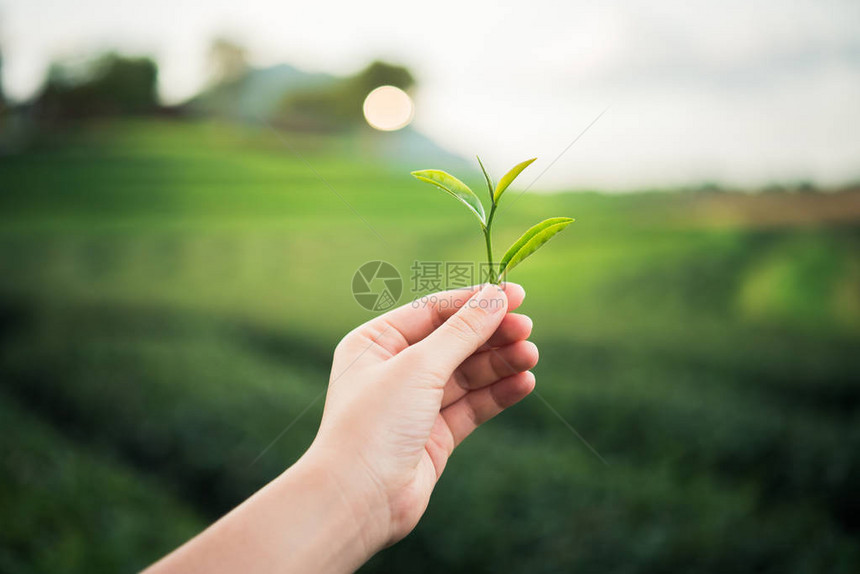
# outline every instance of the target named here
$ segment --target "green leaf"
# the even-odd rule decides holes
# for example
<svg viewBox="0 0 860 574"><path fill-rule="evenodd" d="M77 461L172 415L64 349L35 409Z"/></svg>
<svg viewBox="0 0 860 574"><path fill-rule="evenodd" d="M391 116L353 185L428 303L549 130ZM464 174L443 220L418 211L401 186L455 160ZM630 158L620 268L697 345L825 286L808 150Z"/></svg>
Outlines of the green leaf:
<svg viewBox="0 0 860 574"><path fill-rule="evenodd" d="M495 186L492 180L484 166L479 156L475 155L480 166L486 181L488 188L490 200L494 202L494 188Z"/></svg>
<svg viewBox="0 0 860 574"><path fill-rule="evenodd" d="M486 224L486 218L483 206L479 199L469 187L457 178L443 171L430 169L426 170L415 171L411 173L416 179L432 184L453 196L469 208L478 218L484 227Z"/></svg>
<svg viewBox="0 0 860 574"><path fill-rule="evenodd" d="M542 221L525 232L506 252L500 264L499 271L499 276L509 271L536 251L556 234L572 223L575 219L564 217L557 217Z"/></svg>
<svg viewBox="0 0 860 574"><path fill-rule="evenodd" d="M538 158L531 158L533 159L526 160L516 165L503 176L496 187L494 192L493 199L494 203L498 203L499 199L502 194L522 171Z"/></svg>

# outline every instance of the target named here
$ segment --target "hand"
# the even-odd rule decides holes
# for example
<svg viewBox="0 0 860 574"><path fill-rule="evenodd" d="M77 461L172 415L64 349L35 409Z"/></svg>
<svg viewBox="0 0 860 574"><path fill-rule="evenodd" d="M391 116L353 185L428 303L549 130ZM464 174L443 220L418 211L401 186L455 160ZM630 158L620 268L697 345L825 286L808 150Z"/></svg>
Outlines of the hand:
<svg viewBox="0 0 860 574"><path fill-rule="evenodd" d="M521 305L525 293L520 286L508 283L503 289L495 285L445 292L406 305L368 322L347 335L337 347L320 431L306 456L325 461L318 467L330 469L363 526L364 543L370 554L400 539L413 529L426 508L433 489L453 451L476 427L528 395L534 387L535 378L528 370L538 362L537 346L525 340L530 335L532 323L526 316L506 312Z"/></svg>
<svg viewBox="0 0 860 574"><path fill-rule="evenodd" d="M523 288L509 283L502 289L493 285L438 294L382 315L348 334L337 347L321 427L310 449L290 468L199 535L149 568L151 574L196 572L249 574L275 572L350 572L384 546L403 538L417 523L453 449L479 425L525 397L534 387L534 376L527 371L538 362L537 348L525 340L531 332L531 321L525 316L507 313L523 302Z"/></svg>

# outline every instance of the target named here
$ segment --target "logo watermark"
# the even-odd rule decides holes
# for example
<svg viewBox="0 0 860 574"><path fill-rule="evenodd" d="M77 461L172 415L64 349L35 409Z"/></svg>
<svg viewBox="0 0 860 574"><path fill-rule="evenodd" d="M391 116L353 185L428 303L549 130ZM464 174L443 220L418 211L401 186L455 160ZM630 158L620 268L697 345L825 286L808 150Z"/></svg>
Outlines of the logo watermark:
<svg viewBox="0 0 860 574"><path fill-rule="evenodd" d="M370 311L386 311L394 307L400 299L403 289L403 281L397 269L389 263L384 261L371 261L364 264L356 270L352 280L352 292L357 304Z"/></svg>
<svg viewBox="0 0 860 574"><path fill-rule="evenodd" d="M442 308L452 307L456 308L472 304L472 301L454 297L448 298L440 296L438 292L470 288L485 281L490 269L487 263L477 263L465 261L423 261L415 260L410 266L409 284L413 307L432 305ZM383 312L392 308L399 302L404 290L402 276L392 264L384 261L370 261L359 267L353 276L352 283L352 293L357 303L367 311Z"/></svg>

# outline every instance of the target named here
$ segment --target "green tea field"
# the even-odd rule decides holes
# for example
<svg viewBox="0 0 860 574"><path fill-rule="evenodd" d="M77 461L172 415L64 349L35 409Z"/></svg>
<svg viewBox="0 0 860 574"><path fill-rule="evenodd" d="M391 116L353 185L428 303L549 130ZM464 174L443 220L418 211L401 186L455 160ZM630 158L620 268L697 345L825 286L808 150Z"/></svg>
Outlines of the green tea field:
<svg viewBox="0 0 860 574"><path fill-rule="evenodd" d="M484 244L468 210L410 177L410 169L447 166L390 166L378 162L363 137L302 136L209 122L131 120L71 129L25 152L0 157L0 460L0 571L12 573L127 571L138 570L203 528L294 462L315 437L333 346L351 329L375 315L357 305L350 290L353 273L366 261L387 260L402 272L405 302L426 293L414 290L409 273L414 261L481 261ZM509 276L528 292L522 311L532 317L541 360L535 370L538 392L482 428L456 451L417 531L367 564L362 572L703 572L858 572L860 564L860 192L810 193L647 192L615 195L587 191L522 194L515 183L495 229L499 251L542 218L564 214L577 220L543 252ZM568 425L600 452L602 463ZM477 170L467 182L484 191Z"/></svg>

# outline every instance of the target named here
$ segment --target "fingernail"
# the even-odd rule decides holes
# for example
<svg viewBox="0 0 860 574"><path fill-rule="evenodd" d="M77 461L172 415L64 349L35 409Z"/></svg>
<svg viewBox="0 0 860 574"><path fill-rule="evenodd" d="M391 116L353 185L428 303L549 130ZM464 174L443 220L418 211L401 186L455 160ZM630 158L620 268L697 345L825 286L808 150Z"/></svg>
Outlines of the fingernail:
<svg viewBox="0 0 860 574"><path fill-rule="evenodd" d="M512 288L514 289L512 290L519 290L522 294L523 299L526 295L526 292L522 285L515 283L510 282L506 282L505 284L504 282L505 289Z"/></svg>
<svg viewBox="0 0 860 574"><path fill-rule="evenodd" d="M483 287L474 298L475 305L491 313L498 313L505 310L507 300L504 291L497 285L490 283Z"/></svg>
<svg viewBox="0 0 860 574"><path fill-rule="evenodd" d="M533 331L534 323L530 316L525 315L521 315L527 320L528 324L528 330L531 334L532 329Z"/></svg>

